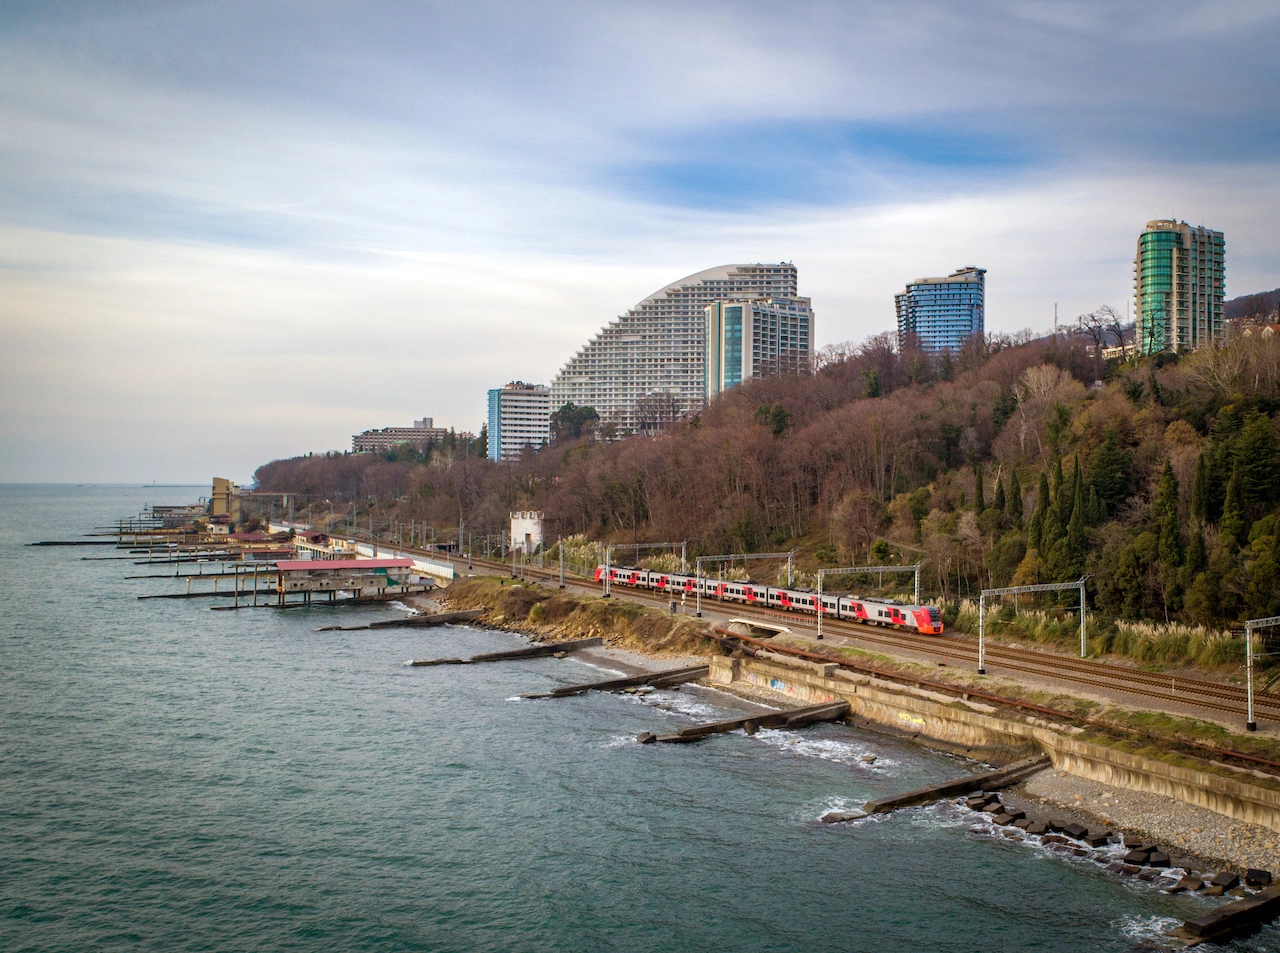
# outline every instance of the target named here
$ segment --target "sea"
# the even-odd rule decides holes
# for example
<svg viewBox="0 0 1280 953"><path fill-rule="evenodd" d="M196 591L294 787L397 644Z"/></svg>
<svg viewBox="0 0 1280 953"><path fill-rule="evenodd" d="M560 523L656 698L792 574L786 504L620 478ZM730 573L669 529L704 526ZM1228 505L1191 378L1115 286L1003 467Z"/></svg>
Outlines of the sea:
<svg viewBox="0 0 1280 953"><path fill-rule="evenodd" d="M737 697L696 686L636 695L594 693L556 700L518 700L520 694L608 676L606 670L569 657L440 668L406 668L408 658L464 655L522 646L521 635L466 627L319 632L319 627L393 617L396 606L212 611L210 599L139 601L138 595L186 590L180 578L127 579L174 568L138 566L110 547L29 547L37 540L74 539L152 504L191 502L203 488L0 485L0 951L627 951L806 951L1116 951L1152 948L1162 933L1212 903L1106 872L1097 862L1010 840L958 804L945 803L844 824L820 825L821 815L906 789L975 772L982 765L842 724L717 736L695 745L638 745L640 731L661 733L744 710ZM1280 930L1273 927L1229 947L1241 951L1280 950Z"/></svg>

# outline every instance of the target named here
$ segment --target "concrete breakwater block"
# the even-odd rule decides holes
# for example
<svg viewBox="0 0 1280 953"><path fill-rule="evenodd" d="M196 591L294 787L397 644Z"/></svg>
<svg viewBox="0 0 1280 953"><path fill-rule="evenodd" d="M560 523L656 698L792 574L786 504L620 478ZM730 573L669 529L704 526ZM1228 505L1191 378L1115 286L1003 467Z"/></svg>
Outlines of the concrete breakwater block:
<svg viewBox="0 0 1280 953"><path fill-rule="evenodd" d="M1154 868L1166 868L1170 867L1170 859L1167 853L1156 851L1149 855L1147 865Z"/></svg>
<svg viewBox="0 0 1280 953"><path fill-rule="evenodd" d="M1122 859L1127 864L1135 865L1141 867L1147 865L1150 855L1143 851L1135 849L1126 853Z"/></svg>
<svg viewBox="0 0 1280 953"><path fill-rule="evenodd" d="M1065 835L1076 840L1082 840L1088 833L1088 829L1077 823L1069 823L1060 828Z"/></svg>
<svg viewBox="0 0 1280 953"><path fill-rule="evenodd" d="M1110 836L1108 832L1102 831L1090 831L1083 839L1085 843L1092 847L1096 848L1104 846L1110 841Z"/></svg>
<svg viewBox="0 0 1280 953"><path fill-rule="evenodd" d="M649 732L643 732L638 734L636 738L637 742L641 744L650 744L655 742L657 738L656 734Z"/></svg>
<svg viewBox="0 0 1280 953"><path fill-rule="evenodd" d="M1204 882L1198 877L1188 875L1183 877L1167 891L1171 893L1188 892L1196 892L1204 888Z"/></svg>
<svg viewBox="0 0 1280 953"><path fill-rule="evenodd" d="M1198 917L1185 921L1182 926L1171 932L1170 936L1188 939L1195 943L1210 939L1219 940L1250 930L1260 924L1268 922L1280 915L1280 887L1270 887L1257 894L1228 903ZM1204 892L1210 896L1210 890L1222 889L1216 884Z"/></svg>
<svg viewBox="0 0 1280 953"><path fill-rule="evenodd" d="M1220 886L1225 890L1230 890L1239 884L1239 877L1235 873L1228 871L1224 871L1216 874L1209 882L1214 885Z"/></svg>
<svg viewBox="0 0 1280 953"><path fill-rule="evenodd" d="M1043 822L1030 822L1025 829L1028 834L1042 837L1048 833L1048 826Z"/></svg>
<svg viewBox="0 0 1280 953"><path fill-rule="evenodd" d="M1272 875L1270 871L1255 869L1247 869L1244 876L1244 881L1247 886L1258 888L1269 887L1272 883Z"/></svg>
<svg viewBox="0 0 1280 953"><path fill-rule="evenodd" d="M981 809L983 813L998 815L1004 813L1004 807L998 800L988 804Z"/></svg>
<svg viewBox="0 0 1280 953"><path fill-rule="evenodd" d="M866 812L858 809L843 811L834 811L824 814L820 819L820 823L827 824L841 823L859 819L867 816Z"/></svg>
<svg viewBox="0 0 1280 953"><path fill-rule="evenodd" d="M1005 813L1001 813L993 817L993 823L1002 826L1007 826L1012 824L1014 820L1013 817Z"/></svg>

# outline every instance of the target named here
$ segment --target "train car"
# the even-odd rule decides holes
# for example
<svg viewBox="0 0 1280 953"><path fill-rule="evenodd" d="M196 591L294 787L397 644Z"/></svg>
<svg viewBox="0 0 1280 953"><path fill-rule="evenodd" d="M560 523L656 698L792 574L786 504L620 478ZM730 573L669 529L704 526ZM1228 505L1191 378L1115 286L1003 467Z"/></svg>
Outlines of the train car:
<svg viewBox="0 0 1280 953"><path fill-rule="evenodd" d="M817 593L810 590L771 587L749 582L720 580L684 574L651 572L633 567L609 567L610 584L674 594L695 595L700 588L703 598L766 607L783 611L817 614L819 599ZM821 598L822 613L828 617L908 630L931 635L941 635L944 630L940 611L934 606L905 604L890 600L824 594ZM603 581L605 566L598 566L594 575L597 582Z"/></svg>
<svg viewBox="0 0 1280 953"><path fill-rule="evenodd" d="M787 611L804 612L816 615L817 599L817 593L806 590L772 588L768 589L768 603L770 607ZM828 614L835 614L835 598L823 596L823 604L828 610Z"/></svg>
<svg viewBox="0 0 1280 953"><path fill-rule="evenodd" d="M673 593L682 593L688 595L692 595L696 593L697 580L695 576L683 574L668 574L667 591Z"/></svg>
<svg viewBox="0 0 1280 953"><path fill-rule="evenodd" d="M711 593L712 597L725 601L759 605L763 606L768 604L768 587L762 585L737 581L722 581L708 580L712 585Z"/></svg>
<svg viewBox="0 0 1280 953"><path fill-rule="evenodd" d="M651 587L650 572L632 567L616 567L612 566L608 568L610 584L647 589ZM604 578L605 568L602 564L595 569L594 577L596 582L602 582Z"/></svg>
<svg viewBox="0 0 1280 953"><path fill-rule="evenodd" d="M841 597L839 601L839 617L869 624L917 631L923 634L942 634L943 628L940 612L937 607L899 603L891 600L865 599L854 597Z"/></svg>

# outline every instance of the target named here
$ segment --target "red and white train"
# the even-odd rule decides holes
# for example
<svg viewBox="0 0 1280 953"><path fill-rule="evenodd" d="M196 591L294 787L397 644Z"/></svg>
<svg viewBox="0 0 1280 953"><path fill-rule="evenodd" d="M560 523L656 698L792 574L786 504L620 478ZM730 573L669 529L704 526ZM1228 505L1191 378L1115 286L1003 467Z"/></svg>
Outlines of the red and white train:
<svg viewBox="0 0 1280 953"><path fill-rule="evenodd" d="M651 571L629 567L609 567L610 584L667 593L695 596L700 583L703 598L742 603L778 610L816 614L818 594L810 590L778 588L740 581L722 581L705 577L700 581L692 575ZM895 601L824 593L821 598L823 617L840 619L915 631L923 634L940 635L944 632L941 614L938 607L906 604ZM595 570L595 580L602 583L606 569L600 564Z"/></svg>

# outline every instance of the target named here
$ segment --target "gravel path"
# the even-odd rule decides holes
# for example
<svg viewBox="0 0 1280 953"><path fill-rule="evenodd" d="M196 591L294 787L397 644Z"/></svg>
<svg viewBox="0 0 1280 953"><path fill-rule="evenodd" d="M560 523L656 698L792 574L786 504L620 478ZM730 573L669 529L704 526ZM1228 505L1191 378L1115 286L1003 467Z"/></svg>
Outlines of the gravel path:
<svg viewBox="0 0 1280 953"><path fill-rule="evenodd" d="M1261 826L1231 819L1221 814L1160 795L1125 791L1049 769L1033 776L1010 792L1033 801L1051 804L1092 820L1092 826L1106 826L1137 835L1170 848L1174 854L1188 854L1206 867L1258 868L1280 873L1280 834Z"/></svg>

